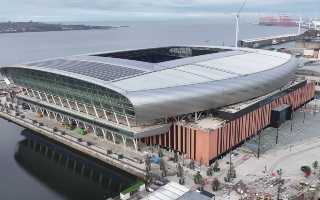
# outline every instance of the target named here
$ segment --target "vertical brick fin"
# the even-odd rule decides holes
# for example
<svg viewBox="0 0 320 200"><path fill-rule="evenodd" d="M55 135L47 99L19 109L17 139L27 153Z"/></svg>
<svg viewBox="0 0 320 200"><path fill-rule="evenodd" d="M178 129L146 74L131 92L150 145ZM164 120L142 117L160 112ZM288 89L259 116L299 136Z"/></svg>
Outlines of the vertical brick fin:
<svg viewBox="0 0 320 200"><path fill-rule="evenodd" d="M161 146L170 148L186 154L188 158L203 162L204 164L208 164L222 155L227 151L243 142L247 139L257 134L259 130L266 128L270 125L271 117L271 110L283 104L291 105L294 110L295 110L314 98L315 92L315 87L314 83L307 83L307 84L258 108L235 119L226 123L223 127L208 131L195 128L179 123L174 123L171 127L169 132L162 136L154 137L156 136L144 138L141 141L149 145L154 144L161 144Z"/></svg>

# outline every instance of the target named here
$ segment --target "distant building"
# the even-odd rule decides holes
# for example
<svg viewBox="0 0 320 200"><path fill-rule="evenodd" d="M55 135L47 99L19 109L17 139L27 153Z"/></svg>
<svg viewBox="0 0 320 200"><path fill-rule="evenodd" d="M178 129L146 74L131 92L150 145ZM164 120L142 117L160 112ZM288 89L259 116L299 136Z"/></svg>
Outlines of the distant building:
<svg viewBox="0 0 320 200"><path fill-rule="evenodd" d="M159 145L185 154L190 158L206 164L212 163L216 159L270 125L271 109L288 103L294 111L314 97L314 84L305 82L294 82L293 77L298 65L296 58L288 54L255 49L220 47L194 46L172 46L156 48L97 53L28 63L21 65L1 67L0 71L8 84L13 84L19 87L21 92L16 95L19 101L29 105L34 112L39 112L58 121L70 123L87 130L103 140L109 140L115 143L121 143L128 148L138 150L140 142L150 145Z"/></svg>
<svg viewBox="0 0 320 200"><path fill-rule="evenodd" d="M309 65L305 66L298 70L296 74L297 74L298 77L315 83L315 88L317 97L320 97L320 64L317 64L313 65Z"/></svg>
<svg viewBox="0 0 320 200"><path fill-rule="evenodd" d="M313 27L315 30L319 30L320 32L320 20L313 20L312 23Z"/></svg>
<svg viewBox="0 0 320 200"><path fill-rule="evenodd" d="M296 48L301 49L304 57L311 59L319 60L320 58L320 31L311 30L309 31L308 31L299 38L296 42Z"/></svg>

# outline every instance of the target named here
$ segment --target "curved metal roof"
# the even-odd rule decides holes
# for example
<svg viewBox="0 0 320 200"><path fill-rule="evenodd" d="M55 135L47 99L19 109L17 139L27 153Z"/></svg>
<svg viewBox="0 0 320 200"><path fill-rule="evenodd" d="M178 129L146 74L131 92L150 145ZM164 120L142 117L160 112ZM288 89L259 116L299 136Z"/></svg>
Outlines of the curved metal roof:
<svg viewBox="0 0 320 200"><path fill-rule="evenodd" d="M287 83L297 68L297 63L295 58L288 54L254 49L219 47L208 47L188 46L191 48L216 48L228 50L220 52L182 58L155 63L145 62L120 58L94 56L90 55L83 55L29 63L11 67L25 68L49 72L84 80L113 90L125 96L130 100L134 107L137 120L142 121L173 116L220 107L236 103L260 96L279 88Z"/></svg>

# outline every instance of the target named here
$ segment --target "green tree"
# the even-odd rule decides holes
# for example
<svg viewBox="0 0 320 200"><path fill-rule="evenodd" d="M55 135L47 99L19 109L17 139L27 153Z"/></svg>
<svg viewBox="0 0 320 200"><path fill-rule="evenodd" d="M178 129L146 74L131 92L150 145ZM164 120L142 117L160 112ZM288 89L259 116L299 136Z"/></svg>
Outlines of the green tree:
<svg viewBox="0 0 320 200"><path fill-rule="evenodd" d="M198 171L194 176L194 183L197 184L201 184L203 180L202 174L201 176L200 171Z"/></svg>

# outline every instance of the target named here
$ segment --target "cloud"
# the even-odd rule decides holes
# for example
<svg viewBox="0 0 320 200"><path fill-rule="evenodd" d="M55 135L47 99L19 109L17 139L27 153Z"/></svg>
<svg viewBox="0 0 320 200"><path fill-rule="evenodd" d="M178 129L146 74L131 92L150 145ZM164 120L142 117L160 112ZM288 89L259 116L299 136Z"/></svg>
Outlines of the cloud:
<svg viewBox="0 0 320 200"><path fill-rule="evenodd" d="M79 20L111 17L112 18L125 18L144 16L152 17L193 16L208 16L219 13L229 13L236 12L242 4L243 0L1 0L0 15L0 19L33 19L54 20L61 19L70 20L79 19ZM319 0L248 0L243 12L254 13L268 12L281 13L317 13L320 6Z"/></svg>

